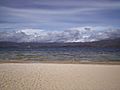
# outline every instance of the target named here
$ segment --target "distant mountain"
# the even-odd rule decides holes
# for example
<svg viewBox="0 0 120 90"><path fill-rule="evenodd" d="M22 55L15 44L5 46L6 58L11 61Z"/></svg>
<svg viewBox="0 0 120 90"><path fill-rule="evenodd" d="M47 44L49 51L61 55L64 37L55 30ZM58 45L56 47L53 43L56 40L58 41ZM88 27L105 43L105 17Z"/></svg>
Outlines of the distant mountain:
<svg viewBox="0 0 120 90"><path fill-rule="evenodd" d="M89 42L98 41L106 39L109 39L120 38L120 29L111 29L105 28L105 29L89 27L80 27L78 28L72 28L67 30L61 31L50 31L38 29L27 29L12 31L0 31L0 41L13 42L21 43L24 42L45 43L54 43L52 42L61 43L66 43L83 42Z"/></svg>
<svg viewBox="0 0 120 90"><path fill-rule="evenodd" d="M88 42L78 42L64 43L63 42L59 43L54 42L50 43L45 43L31 42L23 42L19 43L15 42L0 42L0 48L22 48L20 49L29 48L37 48L52 47L105 47L105 48L109 47L113 48L111 47L120 48L120 38L116 38L114 39L107 39L98 41Z"/></svg>

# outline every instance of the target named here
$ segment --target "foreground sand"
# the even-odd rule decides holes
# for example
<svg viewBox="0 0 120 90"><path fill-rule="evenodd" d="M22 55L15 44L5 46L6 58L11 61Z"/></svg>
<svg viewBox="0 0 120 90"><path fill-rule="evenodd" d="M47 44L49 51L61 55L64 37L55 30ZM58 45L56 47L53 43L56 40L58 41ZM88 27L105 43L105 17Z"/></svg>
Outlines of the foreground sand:
<svg viewBox="0 0 120 90"><path fill-rule="evenodd" d="M33 63L26 64L14 63L6 63L4 64L0 64L0 90L120 90L120 65L103 65L77 64L51 64Z"/></svg>

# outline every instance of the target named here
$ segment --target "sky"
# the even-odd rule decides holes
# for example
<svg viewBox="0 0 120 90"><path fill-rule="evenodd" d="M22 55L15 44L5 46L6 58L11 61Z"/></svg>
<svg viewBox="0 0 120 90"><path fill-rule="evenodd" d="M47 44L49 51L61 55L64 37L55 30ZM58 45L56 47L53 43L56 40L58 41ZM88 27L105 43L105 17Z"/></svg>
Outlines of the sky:
<svg viewBox="0 0 120 90"><path fill-rule="evenodd" d="M108 27L119 28L120 26L120 0L0 0L0 31L4 31L6 30L10 31L11 30L30 29L41 29L49 31L63 31L70 28L80 27L87 26L99 26Z"/></svg>

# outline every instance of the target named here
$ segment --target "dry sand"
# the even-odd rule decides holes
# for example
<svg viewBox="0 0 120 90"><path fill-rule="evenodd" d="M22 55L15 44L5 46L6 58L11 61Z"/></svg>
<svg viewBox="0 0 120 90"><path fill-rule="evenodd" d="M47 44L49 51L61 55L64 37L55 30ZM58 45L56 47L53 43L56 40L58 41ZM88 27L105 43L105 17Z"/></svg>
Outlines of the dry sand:
<svg viewBox="0 0 120 90"><path fill-rule="evenodd" d="M77 64L51 64L33 63L28 63L30 64L24 63L7 63L3 64L0 64L0 90L120 90L120 65L103 65Z"/></svg>

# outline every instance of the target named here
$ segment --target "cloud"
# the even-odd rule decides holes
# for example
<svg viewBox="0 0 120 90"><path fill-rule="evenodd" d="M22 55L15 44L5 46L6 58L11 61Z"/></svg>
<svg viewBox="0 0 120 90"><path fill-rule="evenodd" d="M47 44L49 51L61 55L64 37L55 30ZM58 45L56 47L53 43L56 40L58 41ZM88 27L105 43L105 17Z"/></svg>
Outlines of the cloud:
<svg viewBox="0 0 120 90"><path fill-rule="evenodd" d="M18 30L20 26L21 27L25 27L27 28L31 26L35 26L33 28L41 27L46 30L46 29L55 30L63 30L67 28L72 27L88 25L104 25L119 26L120 20L119 21L120 13L120 1L118 0L11 0L13 1L7 0L0 0L0 24L6 24L7 27L10 26L9 29L12 22L15 26L13 24L12 28L16 28L16 25ZM31 24L36 24L34 25ZM8 25L9 23L10 25Z"/></svg>
<svg viewBox="0 0 120 90"><path fill-rule="evenodd" d="M75 28L71 28L67 30L61 31L49 31L37 29L26 29L15 31L0 32L0 41L4 41L21 42L89 42L103 40L105 39L120 38L120 29L112 29L105 27L107 28L103 27L77 27Z"/></svg>
<svg viewBox="0 0 120 90"><path fill-rule="evenodd" d="M114 8L118 7L116 8L120 7L120 1L118 0L25 0L27 1L23 0L11 0L13 1L6 0L2 1L4 0L1 0L0 3L3 7L4 6L16 8L34 8L49 9L65 9L80 8L92 8L90 7L95 8L106 8L104 7L108 8L106 7L110 8Z"/></svg>

